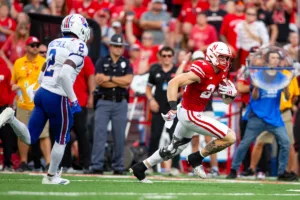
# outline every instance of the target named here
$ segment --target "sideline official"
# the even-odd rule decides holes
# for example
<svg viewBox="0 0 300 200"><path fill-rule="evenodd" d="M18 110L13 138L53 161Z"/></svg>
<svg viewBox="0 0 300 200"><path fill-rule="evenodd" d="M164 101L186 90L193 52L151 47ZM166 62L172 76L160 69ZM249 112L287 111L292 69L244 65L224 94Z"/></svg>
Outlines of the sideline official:
<svg viewBox="0 0 300 200"><path fill-rule="evenodd" d="M122 35L118 34L114 34L110 40L109 46L110 54L107 56L99 59L96 64L96 74L95 79L98 87L95 94L95 102L96 106L95 115L95 125L91 164L91 173L101 174L103 173L105 146L106 141L107 143L107 125L111 119L112 125L112 134L114 141L113 155L112 162L112 167L114 171L114 174L123 174L124 166L124 155L125 135L125 131L127 120L128 103L129 93L128 88L131 83L133 76L133 71L128 59L124 58L122 55L124 51L124 40Z"/></svg>

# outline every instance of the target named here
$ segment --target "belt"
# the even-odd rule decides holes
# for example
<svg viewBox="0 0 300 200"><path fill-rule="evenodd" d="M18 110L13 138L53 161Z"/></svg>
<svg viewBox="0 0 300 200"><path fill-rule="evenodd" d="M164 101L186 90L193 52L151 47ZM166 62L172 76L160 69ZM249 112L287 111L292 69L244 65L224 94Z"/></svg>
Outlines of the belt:
<svg viewBox="0 0 300 200"><path fill-rule="evenodd" d="M124 100L124 99L127 100L127 97L122 95L123 96L112 96L100 95L100 99L105 100L116 102L120 102Z"/></svg>

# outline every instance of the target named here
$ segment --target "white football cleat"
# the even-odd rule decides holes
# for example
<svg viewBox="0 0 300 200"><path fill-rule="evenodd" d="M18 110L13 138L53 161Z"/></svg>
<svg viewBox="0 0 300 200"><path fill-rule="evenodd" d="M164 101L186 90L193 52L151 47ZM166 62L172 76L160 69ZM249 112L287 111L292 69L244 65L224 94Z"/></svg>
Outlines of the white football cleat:
<svg viewBox="0 0 300 200"><path fill-rule="evenodd" d="M150 180L146 178L142 180L139 182L147 184L151 184L154 183Z"/></svg>
<svg viewBox="0 0 300 200"><path fill-rule="evenodd" d="M61 176L63 168L60 168L62 169L58 172L60 173L58 173L52 177L45 175L42 181L42 184L51 184L66 185L70 183L70 181L66 179L61 178Z"/></svg>
<svg viewBox="0 0 300 200"><path fill-rule="evenodd" d="M205 179L207 176L204 170L202 165L200 165L194 168L194 174L198 175L199 177Z"/></svg>
<svg viewBox="0 0 300 200"><path fill-rule="evenodd" d="M66 179L61 178L61 177L56 175L52 177L50 177L46 175L45 175L42 181L42 184L53 184L62 185L66 185L70 183L70 181Z"/></svg>
<svg viewBox="0 0 300 200"><path fill-rule="evenodd" d="M4 126L7 123L13 119L15 111L12 108L8 107L0 114L0 127Z"/></svg>

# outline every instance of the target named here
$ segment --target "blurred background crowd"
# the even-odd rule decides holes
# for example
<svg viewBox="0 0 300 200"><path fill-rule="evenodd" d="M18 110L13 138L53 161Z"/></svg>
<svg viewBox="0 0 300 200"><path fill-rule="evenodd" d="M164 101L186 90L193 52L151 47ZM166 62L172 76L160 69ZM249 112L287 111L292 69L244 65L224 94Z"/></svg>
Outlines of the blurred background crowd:
<svg viewBox="0 0 300 200"><path fill-rule="evenodd" d="M154 0L28 0L0 0L0 107L14 105L14 100L18 102L17 106L24 110L31 110L32 102L28 106L26 98L22 100L16 76L24 76L16 68L39 65L45 61L48 43L42 38L37 38L30 34L31 26L30 13L63 17L69 14L78 13L89 19L94 21L99 25L101 32L98 58L110 55L111 51L111 37L115 34L122 34L126 44L122 52L123 57L128 58L133 70L134 79L130 93L128 114L131 124L126 142L127 144L122 152L125 164L124 169L113 172L120 175L134 162L138 161L157 149L161 138L163 125L157 130L159 122L154 120L156 115L165 112L160 103L159 94L147 94L146 87L147 83L164 88L164 84L156 83L158 65L171 70L166 80L184 71L189 71L189 63L192 59L204 57L207 46L216 41L222 41L229 45L235 56L231 70L230 78L235 81L241 98L237 98L237 104L240 108L240 112L234 115L240 115L249 101L249 81L242 74L249 54L253 49L268 45L272 45L284 48L295 62L299 61L299 10L297 0ZM104 166L101 170L90 170L89 166L93 163L93 144L98 143L94 140L94 121L93 116L95 105L93 94L95 87L94 75L96 70L96 64L88 56L85 60L85 66L74 86L75 91L84 110L84 120L80 115L75 122L70 143L62 164L66 173L90 173L101 174L112 169L114 149L110 137L105 145ZM11 130L0 128L1 149L0 161L4 171L43 171L47 170L50 158L51 138L51 130L41 136L39 143L30 148L19 140L12 134L7 134ZM298 175L299 158L297 153L300 149L300 127L295 126L293 133L296 139L292 147L295 153L293 155L295 161L292 168L294 173ZM174 175L186 171L178 159L171 164L166 162L161 169L154 169L160 172L164 171ZM295 100L288 108L293 114L293 122L299 120L298 108L300 104ZM11 77L12 83L11 88L5 88L1 83L6 75ZM262 151L267 155L261 159L268 162L271 151L267 143ZM206 166L219 173L218 162L211 158L211 164ZM17 118L27 118L30 113L17 110ZM262 172L271 174L267 162L262 162ZM199 148L199 137L192 142L193 152ZM244 170L250 166L250 154L244 163ZM138 116L138 122L133 121L134 117L130 116L133 109ZM141 114L136 113L138 109L136 105L142 105ZM241 135L243 126L238 126L242 129L237 132ZM115 127L107 127L109 132ZM5 92L11 95L3 97ZM96 50L89 47L91 52ZM92 35L92 39L98 35Z"/></svg>

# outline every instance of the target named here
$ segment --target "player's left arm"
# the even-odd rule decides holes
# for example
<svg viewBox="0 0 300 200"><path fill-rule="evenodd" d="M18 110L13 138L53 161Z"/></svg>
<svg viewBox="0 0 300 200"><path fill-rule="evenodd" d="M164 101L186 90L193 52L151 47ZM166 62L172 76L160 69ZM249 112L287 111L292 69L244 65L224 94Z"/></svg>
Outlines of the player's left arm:
<svg viewBox="0 0 300 200"><path fill-rule="evenodd" d="M64 63L59 76L59 79L62 85L62 87L70 101L73 102L78 101L75 93L73 87L73 81L71 77L71 75L75 73L76 68L82 66L84 62L84 57L87 55L88 51L86 45L83 43L79 42L78 44L78 48L74 47L75 52L70 54L69 56Z"/></svg>
<svg viewBox="0 0 300 200"><path fill-rule="evenodd" d="M190 72L182 74L179 75L170 80L168 84L167 96L169 103L171 102L175 102L174 106L175 105L177 105L178 93L178 88L181 87L191 84L195 82L200 82L200 77L193 72L191 70ZM171 107L172 110L176 110L176 107L172 106Z"/></svg>

